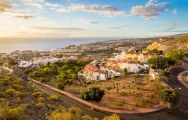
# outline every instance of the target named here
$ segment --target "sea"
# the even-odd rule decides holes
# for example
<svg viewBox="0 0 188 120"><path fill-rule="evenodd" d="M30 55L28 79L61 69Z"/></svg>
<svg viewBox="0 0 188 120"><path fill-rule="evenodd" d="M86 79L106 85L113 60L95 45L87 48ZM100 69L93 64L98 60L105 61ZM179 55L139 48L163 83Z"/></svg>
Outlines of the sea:
<svg viewBox="0 0 188 120"><path fill-rule="evenodd" d="M72 45L77 45L85 43L98 42L112 40L116 40L120 38L37 38L33 39L19 38L1 38L0 41L0 53L11 53L12 51L19 50L23 51L24 50L36 50L40 51L43 50L52 50L61 49L67 46Z"/></svg>

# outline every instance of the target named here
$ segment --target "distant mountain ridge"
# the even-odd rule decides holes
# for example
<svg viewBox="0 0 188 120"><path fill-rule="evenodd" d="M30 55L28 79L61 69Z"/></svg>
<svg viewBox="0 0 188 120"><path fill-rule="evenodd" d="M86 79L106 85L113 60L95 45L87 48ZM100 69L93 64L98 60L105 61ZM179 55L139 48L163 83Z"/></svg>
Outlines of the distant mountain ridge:
<svg viewBox="0 0 188 120"><path fill-rule="evenodd" d="M180 49L187 53L188 53L188 34L183 34L185 35L180 35L165 37L159 39L158 41L154 42L147 47L148 50L152 50L155 49L159 50L166 51L174 49Z"/></svg>

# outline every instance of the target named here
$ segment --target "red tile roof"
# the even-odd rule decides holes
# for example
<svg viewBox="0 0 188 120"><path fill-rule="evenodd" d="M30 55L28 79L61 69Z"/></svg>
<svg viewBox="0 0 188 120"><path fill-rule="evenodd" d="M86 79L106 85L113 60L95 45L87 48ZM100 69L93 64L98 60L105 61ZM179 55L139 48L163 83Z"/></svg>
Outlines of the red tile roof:
<svg viewBox="0 0 188 120"><path fill-rule="evenodd" d="M97 67L90 64L89 64L85 66L84 71L88 72L92 72L105 73Z"/></svg>

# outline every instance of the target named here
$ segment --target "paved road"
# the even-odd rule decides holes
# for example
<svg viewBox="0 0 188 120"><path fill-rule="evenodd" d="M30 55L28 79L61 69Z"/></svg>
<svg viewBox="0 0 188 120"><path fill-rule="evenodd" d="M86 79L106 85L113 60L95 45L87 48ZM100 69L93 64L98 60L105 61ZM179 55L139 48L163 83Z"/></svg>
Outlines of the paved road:
<svg viewBox="0 0 188 120"><path fill-rule="evenodd" d="M156 112L143 114L132 115L128 114L119 114L122 120L188 120L188 89L181 84L177 79L177 75L181 72L187 69L188 69L188 63L183 63L185 64L181 67L173 68L173 76L171 76L167 82L172 88L177 88L181 87L183 89L178 91L182 96L182 103L179 108L172 110L170 110L168 109ZM97 117L101 119L105 116L110 114L112 113L108 113L100 111L94 111L89 108L88 107L73 100L68 97L61 95L61 99L64 105L68 107L73 106L79 107L83 112L84 113L89 115L93 117ZM54 91L47 89L41 86L36 85L37 89L38 89L49 94L54 94Z"/></svg>

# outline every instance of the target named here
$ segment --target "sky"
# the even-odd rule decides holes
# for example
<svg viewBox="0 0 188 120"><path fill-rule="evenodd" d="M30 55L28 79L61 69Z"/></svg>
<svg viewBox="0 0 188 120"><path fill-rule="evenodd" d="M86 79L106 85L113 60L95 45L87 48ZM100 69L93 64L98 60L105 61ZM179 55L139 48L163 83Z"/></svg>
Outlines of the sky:
<svg viewBox="0 0 188 120"><path fill-rule="evenodd" d="M0 37L7 37L40 38L58 38L81 37L145 37L149 37L165 35L184 33L188 32L188 0L0 0Z"/></svg>

